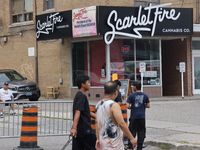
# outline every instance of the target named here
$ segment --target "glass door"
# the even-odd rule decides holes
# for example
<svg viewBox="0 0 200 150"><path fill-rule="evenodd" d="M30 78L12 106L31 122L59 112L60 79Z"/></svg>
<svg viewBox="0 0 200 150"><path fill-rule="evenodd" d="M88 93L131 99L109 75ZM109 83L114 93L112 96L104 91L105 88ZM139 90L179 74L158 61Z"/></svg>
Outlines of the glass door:
<svg viewBox="0 0 200 150"><path fill-rule="evenodd" d="M197 53L193 53L193 94L200 94L200 51L199 53L195 52Z"/></svg>

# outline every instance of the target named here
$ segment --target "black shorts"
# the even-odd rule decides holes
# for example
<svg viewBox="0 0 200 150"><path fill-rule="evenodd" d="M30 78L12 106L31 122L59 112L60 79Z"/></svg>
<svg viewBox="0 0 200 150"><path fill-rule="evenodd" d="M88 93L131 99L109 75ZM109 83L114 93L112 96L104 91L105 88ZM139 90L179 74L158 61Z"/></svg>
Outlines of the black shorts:
<svg viewBox="0 0 200 150"><path fill-rule="evenodd" d="M72 140L72 150L97 150L95 149L96 139L96 135L94 134L89 134L91 135L86 135L83 137L77 137Z"/></svg>
<svg viewBox="0 0 200 150"><path fill-rule="evenodd" d="M5 106L10 106L11 104L10 103L6 103ZM5 102L12 102L12 100L5 100ZM0 102L2 102L1 100Z"/></svg>

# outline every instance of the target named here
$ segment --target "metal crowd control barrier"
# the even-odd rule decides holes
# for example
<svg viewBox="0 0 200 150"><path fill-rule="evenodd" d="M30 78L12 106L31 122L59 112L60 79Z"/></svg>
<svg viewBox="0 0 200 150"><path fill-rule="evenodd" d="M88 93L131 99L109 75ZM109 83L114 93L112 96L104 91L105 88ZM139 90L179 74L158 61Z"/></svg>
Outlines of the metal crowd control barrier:
<svg viewBox="0 0 200 150"><path fill-rule="evenodd" d="M21 126L23 111L23 107L27 105L34 105L38 107L38 136L42 136L69 135L73 121L73 101L15 101L13 102L0 102L0 105L3 105L7 103L14 103L14 110L17 114L17 116L13 115L10 113L11 109L10 106L5 106L4 113L3 111L4 117L0 119L0 138L20 137L21 130Z"/></svg>

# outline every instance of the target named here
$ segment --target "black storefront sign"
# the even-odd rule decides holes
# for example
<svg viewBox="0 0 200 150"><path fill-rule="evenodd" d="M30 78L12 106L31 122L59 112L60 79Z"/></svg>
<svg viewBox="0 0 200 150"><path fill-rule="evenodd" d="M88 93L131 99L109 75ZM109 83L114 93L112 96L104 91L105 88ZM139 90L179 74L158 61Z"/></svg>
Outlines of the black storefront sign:
<svg viewBox="0 0 200 150"><path fill-rule="evenodd" d="M165 6L171 5L171 3L166 4L162 4L154 6L150 5L144 8L142 6L138 7L117 7L103 6L99 6L99 33L104 36L105 43L110 44L114 39L115 35L119 35L126 36L134 38L142 38L142 35L148 35L152 36L157 35L193 35L193 8L166 8Z"/></svg>
<svg viewBox="0 0 200 150"><path fill-rule="evenodd" d="M57 12L46 14L36 16L36 37L38 41L41 40L46 40L64 38L71 38L72 36L72 12L71 10L69 11Z"/></svg>

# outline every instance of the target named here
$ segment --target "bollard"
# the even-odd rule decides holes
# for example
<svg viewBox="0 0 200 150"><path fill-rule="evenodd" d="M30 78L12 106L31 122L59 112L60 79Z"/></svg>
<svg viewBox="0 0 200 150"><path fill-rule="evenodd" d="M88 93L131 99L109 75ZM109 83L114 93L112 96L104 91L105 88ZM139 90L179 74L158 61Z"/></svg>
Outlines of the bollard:
<svg viewBox="0 0 200 150"><path fill-rule="evenodd" d="M37 106L31 105L32 106L26 105L28 106L24 106L23 109L22 124L21 129L20 146L17 147L12 150L44 150L38 146L37 145L37 126L38 114L38 110Z"/></svg>
<svg viewBox="0 0 200 150"><path fill-rule="evenodd" d="M122 115L126 124L127 125L128 125L127 118L127 109L126 104L123 104L121 105Z"/></svg>
<svg viewBox="0 0 200 150"><path fill-rule="evenodd" d="M128 126L127 117L127 109L126 104L123 104L119 107L121 107L122 113L123 118L127 126ZM124 144L128 144L128 138L125 134L124 137Z"/></svg>
<svg viewBox="0 0 200 150"><path fill-rule="evenodd" d="M92 116L91 118L91 127L96 133L96 129L95 120ZM90 111L94 113L95 113L95 105L90 105Z"/></svg>

